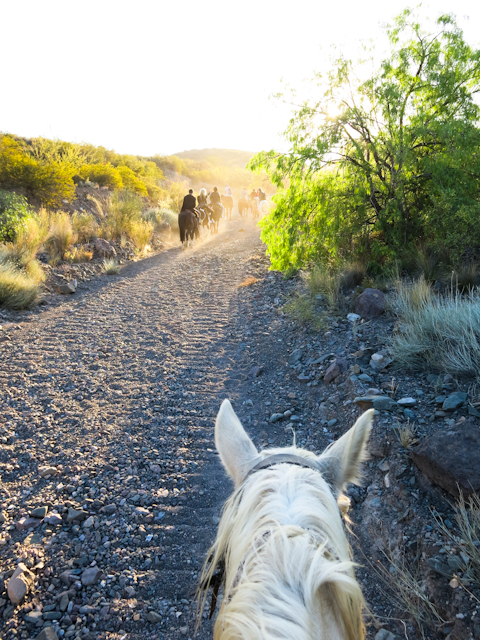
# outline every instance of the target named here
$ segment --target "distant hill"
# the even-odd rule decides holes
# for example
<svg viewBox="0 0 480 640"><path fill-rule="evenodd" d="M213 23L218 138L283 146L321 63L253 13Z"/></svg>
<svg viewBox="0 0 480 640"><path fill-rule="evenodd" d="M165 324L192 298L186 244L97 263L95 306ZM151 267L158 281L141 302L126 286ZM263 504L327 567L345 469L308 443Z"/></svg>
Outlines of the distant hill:
<svg viewBox="0 0 480 640"><path fill-rule="evenodd" d="M182 159L192 160L196 162L206 161L211 164L220 166L245 168L247 164L255 154L255 152L227 149L193 149L174 154L172 154Z"/></svg>

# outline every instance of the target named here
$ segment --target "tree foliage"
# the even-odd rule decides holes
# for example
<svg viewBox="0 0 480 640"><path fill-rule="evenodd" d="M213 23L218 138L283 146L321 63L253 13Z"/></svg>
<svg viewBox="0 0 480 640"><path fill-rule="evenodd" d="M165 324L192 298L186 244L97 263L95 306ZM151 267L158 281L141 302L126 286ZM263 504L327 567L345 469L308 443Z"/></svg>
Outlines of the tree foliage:
<svg viewBox="0 0 480 640"><path fill-rule="evenodd" d="M275 210L262 222L263 236L270 250L274 266L281 269L297 268L317 259L341 260L354 254L379 268L404 254L421 242L444 246L459 256L473 246L480 247L480 153L479 107L474 98L480 87L480 51L470 48L451 14L440 16L429 30L418 23L412 10L404 10L387 29L390 53L375 69L371 58L354 63L342 57L335 60L329 73L315 76L315 98L303 102L296 110L285 133L290 148L288 153L262 152L251 161L251 168L266 171L278 188Z"/></svg>

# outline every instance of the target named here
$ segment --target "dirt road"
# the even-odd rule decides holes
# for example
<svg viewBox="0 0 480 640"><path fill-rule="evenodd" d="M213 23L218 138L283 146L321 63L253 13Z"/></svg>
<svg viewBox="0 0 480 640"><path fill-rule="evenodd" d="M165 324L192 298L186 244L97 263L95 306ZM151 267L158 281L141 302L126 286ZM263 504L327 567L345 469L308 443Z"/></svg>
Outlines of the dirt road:
<svg viewBox="0 0 480 640"><path fill-rule="evenodd" d="M239 294L238 286L252 271L251 255L262 253L258 230L252 220L224 223L221 233L191 250L172 249L154 257L125 267L119 277L104 277L64 305L34 316L0 346L2 367L0 378L4 444L0 456L3 484L1 498L7 539L3 541L3 576L5 580L21 556L36 575L35 595L14 611L5 605L7 637L34 637L45 621L52 621L66 637L154 637L173 638L193 636L193 594L206 550L212 541L220 509L230 489L213 448L213 421L221 401L237 381L233 374L239 339L237 335ZM48 514L59 513L64 523L32 522L39 527L18 531L14 525L38 507L48 507ZM86 567L98 567L103 575L90 587L80 585ZM38 468L46 465L57 468L50 477L42 478ZM208 622L199 637L211 635ZM75 520L72 509L82 511ZM68 591L60 607L61 594Z"/></svg>

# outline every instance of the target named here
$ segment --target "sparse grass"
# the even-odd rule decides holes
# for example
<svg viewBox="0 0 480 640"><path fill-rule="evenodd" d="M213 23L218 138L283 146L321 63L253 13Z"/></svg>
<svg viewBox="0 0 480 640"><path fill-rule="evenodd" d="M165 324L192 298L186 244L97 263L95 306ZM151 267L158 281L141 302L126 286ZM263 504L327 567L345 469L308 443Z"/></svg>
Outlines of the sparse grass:
<svg viewBox="0 0 480 640"><path fill-rule="evenodd" d="M142 220L132 221L130 227L129 234L135 245L139 251L145 251L151 239L153 233L154 227L153 223Z"/></svg>
<svg viewBox="0 0 480 640"><path fill-rule="evenodd" d="M93 257L93 250L87 249L84 247L74 247L65 254L65 259L70 262L75 263L80 263L89 262Z"/></svg>
<svg viewBox="0 0 480 640"><path fill-rule="evenodd" d="M390 565L389 569L378 561L376 568L377 572L389 591L389 595L397 607L408 615L412 621L417 624L422 637L426 637L424 626L434 627L445 623L434 604L429 598L426 585L421 582L420 571L414 573L407 567L403 558L396 559L391 552L383 552Z"/></svg>
<svg viewBox="0 0 480 640"><path fill-rule="evenodd" d="M318 264L305 276L306 283L311 295L314 296L320 294L325 297L330 307L335 308L338 306L341 283L341 275L326 265Z"/></svg>
<svg viewBox="0 0 480 640"><path fill-rule="evenodd" d="M7 262L0 262L0 304L11 309L24 309L29 308L35 304L37 300L39 288L37 279L30 277L23 271L16 268Z"/></svg>
<svg viewBox="0 0 480 640"><path fill-rule="evenodd" d="M353 262L351 263L346 263L341 270L340 274L340 278L341 286L347 289L353 289L358 286L362 284L366 276L366 266L359 262Z"/></svg>
<svg viewBox="0 0 480 640"><path fill-rule="evenodd" d="M326 329L327 325L323 313L317 311L315 304L315 299L310 296L301 296L297 295L283 306L283 310L295 320L301 323L308 324L316 330L321 331Z"/></svg>
<svg viewBox="0 0 480 640"><path fill-rule="evenodd" d="M258 278L252 276L248 276L243 282L239 284L237 288L247 287L251 286L259 281Z"/></svg>
<svg viewBox="0 0 480 640"><path fill-rule="evenodd" d="M95 207L95 211L98 217L104 219L105 215L102 204L101 204L100 200L89 194L88 193L87 198L87 199L91 201Z"/></svg>
<svg viewBox="0 0 480 640"><path fill-rule="evenodd" d="M480 377L480 294L476 289L463 297L457 290L444 297L437 297L424 279L420 279L410 287L403 284L397 286L396 292L392 298L392 305L400 319L406 326L406 331L393 338L393 353L398 363L412 370L421 370L427 367L453 375L472 376Z"/></svg>
<svg viewBox="0 0 480 640"><path fill-rule="evenodd" d="M463 264L454 269L451 275L451 281L462 293L470 291L478 284L479 276L479 265L475 262L469 262L464 264Z"/></svg>
<svg viewBox="0 0 480 640"><path fill-rule="evenodd" d="M454 508L454 515L459 531L461 539L461 543L460 549L468 558L474 573L476 580L480 582L480 495L474 494L466 500L460 491L460 497ZM447 527L439 516L434 513L434 517L437 524L446 536L450 538L453 543L457 546L458 540L455 531ZM468 571L468 565L464 568Z"/></svg>
<svg viewBox="0 0 480 640"><path fill-rule="evenodd" d="M72 217L72 228L74 233L77 238L78 242L83 243L90 242L96 234L97 230L97 225L93 215L89 213L79 213L75 212Z"/></svg>
<svg viewBox="0 0 480 640"><path fill-rule="evenodd" d="M46 247L49 254L51 263L55 264L64 259L67 249L77 240L72 226L72 222L68 214L60 211L51 216L50 227L50 234L46 242Z"/></svg>
<svg viewBox="0 0 480 640"><path fill-rule="evenodd" d="M120 268L119 270L119 265L116 260L112 259L106 259L103 264L104 268L104 272L108 275L115 275L119 274Z"/></svg>

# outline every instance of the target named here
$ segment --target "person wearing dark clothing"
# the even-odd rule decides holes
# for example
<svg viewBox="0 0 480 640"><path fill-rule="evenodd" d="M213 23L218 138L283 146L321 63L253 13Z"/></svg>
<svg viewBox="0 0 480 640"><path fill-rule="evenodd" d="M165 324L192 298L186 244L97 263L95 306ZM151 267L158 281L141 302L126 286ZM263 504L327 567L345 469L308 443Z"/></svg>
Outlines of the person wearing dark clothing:
<svg viewBox="0 0 480 640"><path fill-rule="evenodd" d="M221 203L221 197L217 189L215 186L213 192L210 193L210 203L212 204L216 204Z"/></svg>
<svg viewBox="0 0 480 640"><path fill-rule="evenodd" d="M196 204L196 199L194 195L193 196L193 191L194 190L190 189L189 194L184 197L181 211L189 210L193 212L194 212Z"/></svg>
<svg viewBox="0 0 480 640"><path fill-rule="evenodd" d="M258 190L258 198L259 202L266 200L266 195L260 187Z"/></svg>

